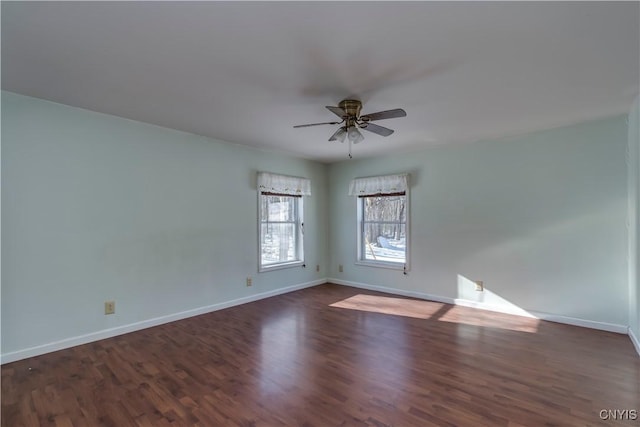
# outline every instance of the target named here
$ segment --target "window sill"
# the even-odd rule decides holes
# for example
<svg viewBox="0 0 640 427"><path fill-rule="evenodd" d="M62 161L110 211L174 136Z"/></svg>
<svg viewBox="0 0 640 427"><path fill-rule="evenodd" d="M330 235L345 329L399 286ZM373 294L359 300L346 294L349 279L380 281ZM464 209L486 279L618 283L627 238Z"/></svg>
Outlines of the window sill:
<svg viewBox="0 0 640 427"><path fill-rule="evenodd" d="M303 261L295 261L291 262L274 264L266 266L260 266L258 270L259 273L265 272L284 269L304 266L305 262Z"/></svg>
<svg viewBox="0 0 640 427"><path fill-rule="evenodd" d="M402 271L409 271L409 266L406 264L392 263L388 262L384 262L366 261L359 260L354 263L357 265L371 267L383 268Z"/></svg>

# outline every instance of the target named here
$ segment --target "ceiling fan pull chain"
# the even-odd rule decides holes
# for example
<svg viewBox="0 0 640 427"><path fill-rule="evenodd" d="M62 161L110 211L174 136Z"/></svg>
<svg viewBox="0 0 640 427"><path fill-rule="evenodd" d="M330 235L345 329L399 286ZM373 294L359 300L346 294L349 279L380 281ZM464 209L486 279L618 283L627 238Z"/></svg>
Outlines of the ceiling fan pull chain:
<svg viewBox="0 0 640 427"><path fill-rule="evenodd" d="M348 156L351 160L352 158L352 142L350 138L349 141L349 152Z"/></svg>

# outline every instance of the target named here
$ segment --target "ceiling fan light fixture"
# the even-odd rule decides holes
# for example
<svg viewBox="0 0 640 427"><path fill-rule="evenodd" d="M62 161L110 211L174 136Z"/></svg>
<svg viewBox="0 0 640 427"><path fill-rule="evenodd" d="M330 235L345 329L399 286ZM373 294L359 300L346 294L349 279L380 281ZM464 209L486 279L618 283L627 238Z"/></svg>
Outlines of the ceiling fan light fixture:
<svg viewBox="0 0 640 427"><path fill-rule="evenodd" d="M342 143L344 142L347 135L347 133L344 127L341 127L338 131L334 136L334 138L338 140Z"/></svg>
<svg viewBox="0 0 640 427"><path fill-rule="evenodd" d="M364 139L364 137L355 126L351 126L348 130L347 135L349 141L355 144L358 143Z"/></svg>

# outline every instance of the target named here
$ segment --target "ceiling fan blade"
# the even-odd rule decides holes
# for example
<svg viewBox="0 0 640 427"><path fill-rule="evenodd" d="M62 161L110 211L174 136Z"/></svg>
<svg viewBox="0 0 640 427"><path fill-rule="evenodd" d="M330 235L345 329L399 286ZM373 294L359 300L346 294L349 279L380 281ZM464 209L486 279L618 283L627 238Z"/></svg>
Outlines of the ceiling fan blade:
<svg viewBox="0 0 640 427"><path fill-rule="evenodd" d="M309 127L313 126L324 125L333 125L341 123L342 122L325 122L321 123L317 123L309 124L298 125L292 126L295 128Z"/></svg>
<svg viewBox="0 0 640 427"><path fill-rule="evenodd" d="M336 115L341 118L343 118L348 115L347 114L342 108L333 106L327 106L325 107Z"/></svg>
<svg viewBox="0 0 640 427"><path fill-rule="evenodd" d="M402 109L392 109L394 110L389 110L363 115L360 118L361 120L370 121L386 119L393 118L402 117L406 117L406 112Z"/></svg>
<svg viewBox="0 0 640 427"><path fill-rule="evenodd" d="M372 132L385 137L390 135L395 132L394 131L394 130L381 126L371 123L365 123L360 126L360 127L365 130Z"/></svg>

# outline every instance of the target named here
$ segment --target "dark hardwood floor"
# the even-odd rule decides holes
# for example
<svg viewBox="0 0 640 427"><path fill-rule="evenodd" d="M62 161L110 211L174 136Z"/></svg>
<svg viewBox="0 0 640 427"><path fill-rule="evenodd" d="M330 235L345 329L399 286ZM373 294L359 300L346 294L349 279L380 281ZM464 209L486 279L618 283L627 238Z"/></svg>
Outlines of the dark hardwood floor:
<svg viewBox="0 0 640 427"><path fill-rule="evenodd" d="M640 420L600 420L600 410L640 410L640 360L627 336L407 298L327 284L9 364L2 365L2 426L269 426L447 426L640 425Z"/></svg>

